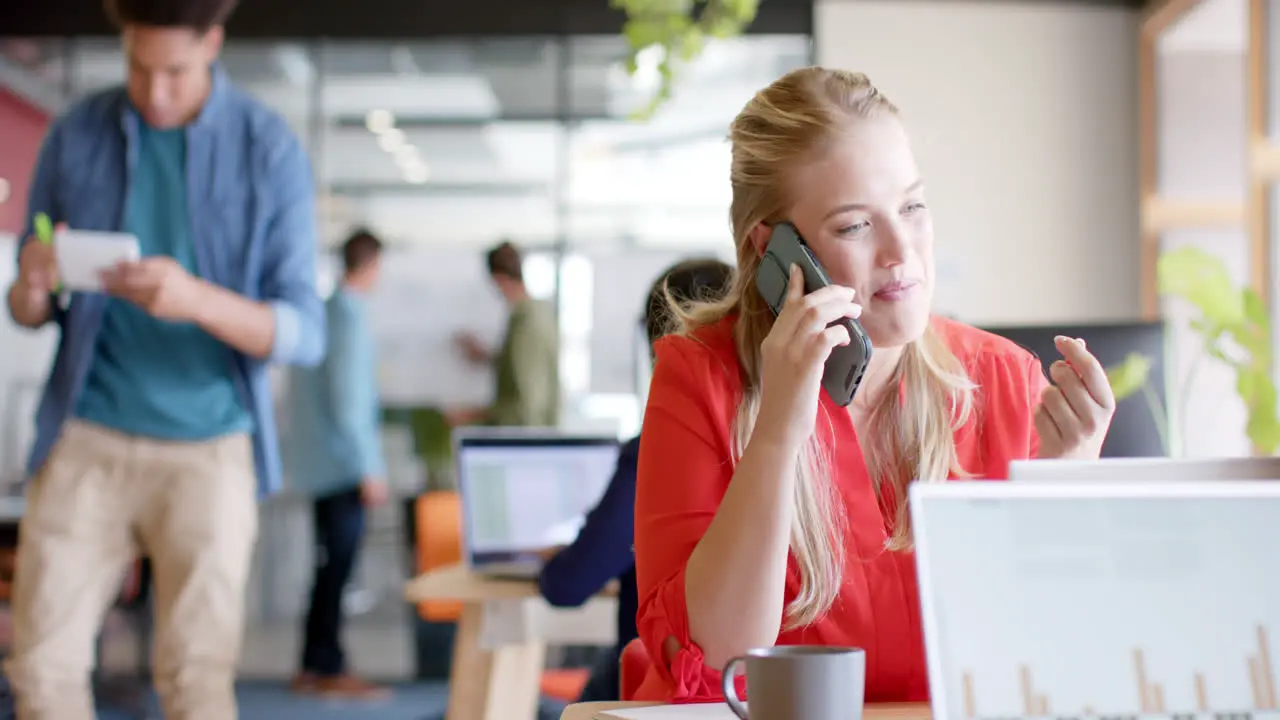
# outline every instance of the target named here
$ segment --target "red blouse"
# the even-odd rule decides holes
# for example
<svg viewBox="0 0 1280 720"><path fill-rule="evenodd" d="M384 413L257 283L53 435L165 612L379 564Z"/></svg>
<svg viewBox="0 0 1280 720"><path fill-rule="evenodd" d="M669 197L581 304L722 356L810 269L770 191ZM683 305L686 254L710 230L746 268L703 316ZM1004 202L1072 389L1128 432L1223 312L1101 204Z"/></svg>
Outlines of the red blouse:
<svg viewBox="0 0 1280 720"><path fill-rule="evenodd" d="M635 699L691 703L721 699L720 669L705 666L702 651L690 639L684 592L684 572L689 556L710 523L732 478L731 429L741 390L738 363L732 339L732 319L702 330L695 339L673 335L659 342L644 422L637 481L635 544L639 597L638 630L652 663ZM827 614L809 626L779 633L777 645L816 644L861 647L867 652L866 702L915 702L929 699L914 554L883 550L893 519L881 510L849 415L822 393L820 410L830 418L834 436L832 472L848 518L848 551L842 589ZM1035 456L1038 444L1031 415L1047 382L1037 358L1007 339L948 320L934 319L933 326L979 387L970 421L955 434L961 466L974 478L1003 479L1010 461ZM799 588L794 557L789 561L785 601L790 602ZM663 642L673 636L682 647L669 666L664 660ZM816 424L826 434L827 421Z"/></svg>

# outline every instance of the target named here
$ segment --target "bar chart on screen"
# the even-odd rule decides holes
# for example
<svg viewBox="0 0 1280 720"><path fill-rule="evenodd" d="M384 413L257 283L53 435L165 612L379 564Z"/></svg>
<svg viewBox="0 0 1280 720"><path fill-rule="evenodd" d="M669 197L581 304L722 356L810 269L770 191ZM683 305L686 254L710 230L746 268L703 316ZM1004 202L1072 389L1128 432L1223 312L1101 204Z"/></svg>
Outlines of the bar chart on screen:
<svg viewBox="0 0 1280 720"><path fill-rule="evenodd" d="M1247 708L1232 710L1216 709L1210 697L1205 673L1197 671L1183 680L1194 694L1194 706L1171 708L1166 700L1166 683L1152 680L1147 671L1144 651L1140 647L1132 650L1134 691L1138 700L1138 713L1117 713L1099 710L1087 704L1064 712L1055 710L1049 696L1037 686L1032 667L1023 664L1016 668L1022 717L1037 718L1165 716L1176 719L1208 715L1220 720L1270 716L1280 717L1266 627L1257 626L1258 646L1256 653L1243 658L1239 670L1248 677L1251 693L1251 702ZM965 670L961 677L965 719L974 720L983 717L978 711L973 672Z"/></svg>
<svg viewBox="0 0 1280 720"><path fill-rule="evenodd" d="M1124 720L1280 720L1274 639L1280 631L1280 529L1280 499L1081 499L1019 500L937 502L929 511L928 534L947 538L928 547L934 630L935 673L941 670L943 689L935 697L937 720L1006 720L1030 718Z"/></svg>

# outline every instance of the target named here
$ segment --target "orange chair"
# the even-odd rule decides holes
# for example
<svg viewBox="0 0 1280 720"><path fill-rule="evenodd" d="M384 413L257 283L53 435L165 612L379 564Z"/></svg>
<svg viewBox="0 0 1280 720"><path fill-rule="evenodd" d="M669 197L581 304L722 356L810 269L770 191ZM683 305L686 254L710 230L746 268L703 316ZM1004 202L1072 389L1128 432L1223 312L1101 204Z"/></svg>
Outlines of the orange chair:
<svg viewBox="0 0 1280 720"><path fill-rule="evenodd" d="M542 695L569 703L577 701L590 678L591 669L577 668L549 669L543 671L540 682L540 690Z"/></svg>
<svg viewBox="0 0 1280 720"><path fill-rule="evenodd" d="M623 649L620 658L620 689L621 700L626 701L632 700L639 689L649 669L650 661L646 649L639 638L631 640Z"/></svg>
<svg viewBox="0 0 1280 720"><path fill-rule="evenodd" d="M460 498L456 491L432 491L417 497L415 508L416 530L417 570L419 574L461 562L463 558L461 533L462 514ZM419 603L417 609L421 618L429 622L444 623L457 622L461 615L462 603L450 601L428 600Z"/></svg>

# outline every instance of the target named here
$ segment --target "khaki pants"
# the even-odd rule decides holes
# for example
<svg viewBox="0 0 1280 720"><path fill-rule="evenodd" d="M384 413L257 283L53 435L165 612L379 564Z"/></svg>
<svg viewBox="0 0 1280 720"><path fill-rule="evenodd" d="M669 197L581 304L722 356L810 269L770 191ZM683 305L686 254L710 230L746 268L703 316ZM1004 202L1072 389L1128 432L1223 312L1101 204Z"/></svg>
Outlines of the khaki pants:
<svg viewBox="0 0 1280 720"><path fill-rule="evenodd" d="M106 612L119 591L125 569L140 553L150 557L153 565L156 629L154 681L168 720L234 720L237 716L233 684L243 634L245 591L257 529L256 479L250 438L241 434L204 442L167 442L126 435L80 421L68 422L47 463L29 485L27 509L21 523L13 602L14 624L13 655L6 667L17 697L19 720L91 720L95 717L89 683L95 638Z"/></svg>

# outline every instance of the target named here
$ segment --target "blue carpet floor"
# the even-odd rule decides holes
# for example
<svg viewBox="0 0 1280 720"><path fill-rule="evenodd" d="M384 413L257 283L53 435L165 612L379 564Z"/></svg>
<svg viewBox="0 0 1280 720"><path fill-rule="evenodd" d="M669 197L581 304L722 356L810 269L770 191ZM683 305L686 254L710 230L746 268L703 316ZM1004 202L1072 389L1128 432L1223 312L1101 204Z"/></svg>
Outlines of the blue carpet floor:
<svg viewBox="0 0 1280 720"><path fill-rule="evenodd" d="M418 683L396 686L394 696L386 701L374 703L341 702L302 698L292 694L285 683L242 682L237 687L241 720L439 720L443 718L447 697L447 686L443 683ZM158 720L160 714L153 710L151 715L125 712L115 708L103 707L100 712L100 720ZM557 720L565 705L545 700L536 720ZM153 699L149 705L154 708L155 704Z"/></svg>

